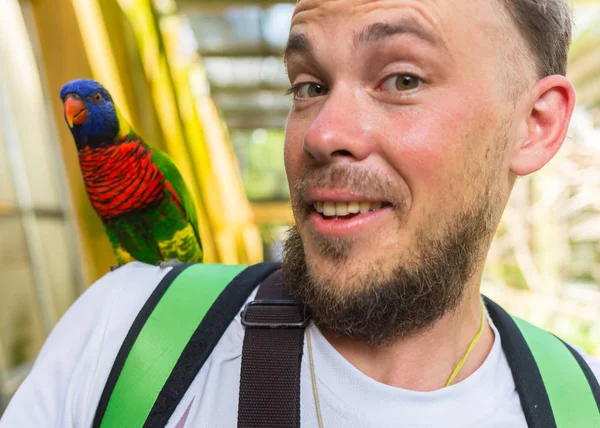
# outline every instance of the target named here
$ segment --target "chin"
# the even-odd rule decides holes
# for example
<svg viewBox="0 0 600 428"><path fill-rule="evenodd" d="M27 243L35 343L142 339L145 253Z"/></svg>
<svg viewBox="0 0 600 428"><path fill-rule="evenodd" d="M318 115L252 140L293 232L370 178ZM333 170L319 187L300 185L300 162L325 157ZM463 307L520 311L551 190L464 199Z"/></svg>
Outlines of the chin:
<svg viewBox="0 0 600 428"><path fill-rule="evenodd" d="M425 217L426 223L413 224L409 220L395 222L384 212L372 217L367 227L329 228L303 221L296 227L291 228L284 245L283 269L289 294L311 309L315 323L341 335L347 335L372 344L382 344L424 329L457 307L461 300L466 286L480 269L499 218L496 202L482 197L475 199L474 205L441 220ZM332 233L318 233L319 228Z"/></svg>
<svg viewBox="0 0 600 428"><path fill-rule="evenodd" d="M344 238L331 238L319 236L317 240L307 239L305 247L305 255L307 274L318 283L327 284L341 290L353 290L357 291L368 286L374 277L381 279L390 277L395 266L401 258L397 249L385 248L377 244L378 240L374 239Z"/></svg>

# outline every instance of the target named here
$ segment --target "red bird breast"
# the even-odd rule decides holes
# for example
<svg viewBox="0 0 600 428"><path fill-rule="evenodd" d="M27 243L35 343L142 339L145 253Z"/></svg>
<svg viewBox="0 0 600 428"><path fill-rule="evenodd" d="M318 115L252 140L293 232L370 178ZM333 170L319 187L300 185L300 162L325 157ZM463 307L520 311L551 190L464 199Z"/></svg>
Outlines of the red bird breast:
<svg viewBox="0 0 600 428"><path fill-rule="evenodd" d="M99 215L104 219L108 219L158 203L163 198L165 186L164 176L157 166L151 160L152 152L137 141L126 141L119 144L105 147L93 148L86 147L78 152L86 189L92 205Z"/></svg>

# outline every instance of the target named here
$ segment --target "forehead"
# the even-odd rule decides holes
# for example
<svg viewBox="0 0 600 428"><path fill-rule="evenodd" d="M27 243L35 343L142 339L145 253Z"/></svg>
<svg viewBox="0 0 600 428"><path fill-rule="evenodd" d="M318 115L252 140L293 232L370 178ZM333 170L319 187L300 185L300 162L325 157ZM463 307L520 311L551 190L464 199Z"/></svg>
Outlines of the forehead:
<svg viewBox="0 0 600 428"><path fill-rule="evenodd" d="M360 16L371 12L391 10L407 6L423 10L429 8L438 9L440 1L434 0L323 0L299 0L296 5L293 15L292 25L301 21L312 18L322 18L333 17L334 15L347 17L348 16Z"/></svg>
<svg viewBox="0 0 600 428"><path fill-rule="evenodd" d="M335 34L342 38L346 33L359 32L366 26L376 22L393 22L398 19L409 19L446 42L452 42L459 47L472 48L480 42L493 42L506 45L506 34L512 32L511 23L498 0L470 0L466 1L446 0L298 0L291 23L291 34L298 33L309 34L313 32ZM329 43L332 39L322 38L314 42ZM340 38L335 38L333 43L338 43Z"/></svg>
<svg viewBox="0 0 600 428"><path fill-rule="evenodd" d="M105 89L98 83L94 81L80 79L82 80L77 80L70 82L64 86L61 92L64 93L72 92L81 93L89 93L99 91L105 92Z"/></svg>

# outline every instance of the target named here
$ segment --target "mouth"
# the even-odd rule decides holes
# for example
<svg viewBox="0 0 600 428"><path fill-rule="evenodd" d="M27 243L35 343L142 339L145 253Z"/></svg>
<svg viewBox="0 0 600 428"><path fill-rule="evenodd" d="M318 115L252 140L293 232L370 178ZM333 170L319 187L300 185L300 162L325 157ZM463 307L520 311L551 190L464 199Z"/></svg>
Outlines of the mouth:
<svg viewBox="0 0 600 428"><path fill-rule="evenodd" d="M350 238L355 237L362 233L373 234L385 226L387 221L391 220L393 213L393 205L385 201L341 201L315 201L311 203L309 207L310 215L310 222L312 229L320 235L325 236L341 238Z"/></svg>
<svg viewBox="0 0 600 428"><path fill-rule="evenodd" d="M334 219L348 220L381 210L388 207L391 207L391 203L382 201L376 202L372 202L366 201L362 202L356 201L345 202L323 201L315 201L312 205L314 212L318 214L325 220L336 220Z"/></svg>
<svg viewBox="0 0 600 428"><path fill-rule="evenodd" d="M77 119L78 118L88 110L85 108L82 109L76 113L73 117L73 119Z"/></svg>
<svg viewBox="0 0 600 428"><path fill-rule="evenodd" d="M69 96L66 100L64 104L65 112L65 118L69 126L72 128L76 125L81 125L85 122L87 115L87 108L83 101L79 99Z"/></svg>

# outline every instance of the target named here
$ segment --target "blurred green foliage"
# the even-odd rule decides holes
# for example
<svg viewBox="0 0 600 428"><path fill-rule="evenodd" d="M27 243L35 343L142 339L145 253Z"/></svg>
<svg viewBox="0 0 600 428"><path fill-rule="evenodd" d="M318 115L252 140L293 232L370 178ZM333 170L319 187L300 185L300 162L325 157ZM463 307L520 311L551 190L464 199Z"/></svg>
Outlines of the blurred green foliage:
<svg viewBox="0 0 600 428"><path fill-rule="evenodd" d="M250 131L231 131L231 137L235 152L238 158L245 190L250 201L289 201L289 192L283 159L284 131L258 129Z"/></svg>

